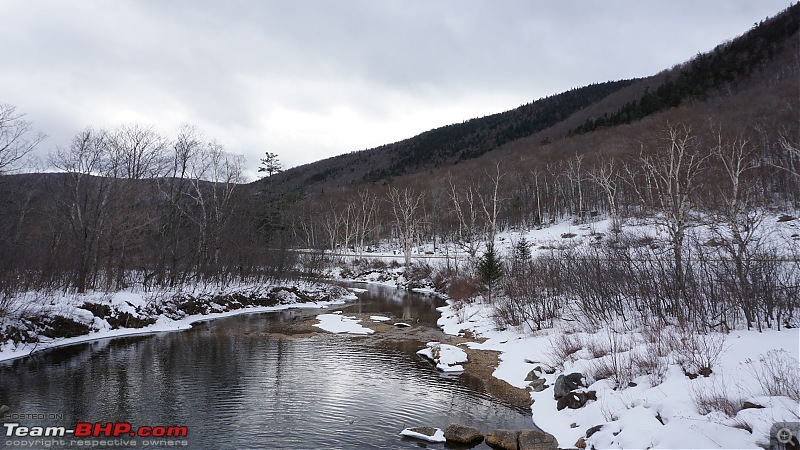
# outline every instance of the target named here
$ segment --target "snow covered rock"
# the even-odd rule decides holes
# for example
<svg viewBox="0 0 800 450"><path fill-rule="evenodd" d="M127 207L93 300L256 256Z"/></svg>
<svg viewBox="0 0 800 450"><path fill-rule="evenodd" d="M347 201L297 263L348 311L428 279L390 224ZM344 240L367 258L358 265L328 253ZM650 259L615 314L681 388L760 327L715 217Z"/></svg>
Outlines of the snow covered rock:
<svg viewBox="0 0 800 450"><path fill-rule="evenodd" d="M440 443L447 442L443 431L439 428L427 427L416 427L414 428L407 428L401 431L400 435L404 436L436 443Z"/></svg>
<svg viewBox="0 0 800 450"><path fill-rule="evenodd" d="M418 351L417 354L422 356L432 361L438 370L444 372L464 372L463 368L459 363L467 362L467 355L465 351L457 347L450 345L437 342L429 342L426 348Z"/></svg>
<svg viewBox="0 0 800 450"><path fill-rule="evenodd" d="M558 400L577 388L584 386L583 381L584 376L578 372L567 375L559 375L554 385L554 399Z"/></svg>

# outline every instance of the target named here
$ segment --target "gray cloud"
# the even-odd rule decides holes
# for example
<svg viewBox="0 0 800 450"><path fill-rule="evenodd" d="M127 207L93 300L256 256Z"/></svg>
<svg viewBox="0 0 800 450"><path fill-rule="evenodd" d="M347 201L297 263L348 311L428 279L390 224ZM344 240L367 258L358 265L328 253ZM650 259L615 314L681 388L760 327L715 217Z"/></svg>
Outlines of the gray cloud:
<svg viewBox="0 0 800 450"><path fill-rule="evenodd" d="M746 31L752 24L788 6L785 1L730 0L654 2L630 1L501 1L456 0L426 1L370 0L226 1L90 0L69 2L47 0L34 2L14 1L0 3L0 16L5 18L0 37L5 45L0 82L0 101L14 104L50 136L43 149L67 144L72 134L86 126L111 126L128 121L145 122L168 134L182 123L192 123L220 141L231 151L245 154L253 170L265 150L277 152L289 166L340 153L386 143L441 125L507 109L549 94L594 82L649 75Z"/></svg>

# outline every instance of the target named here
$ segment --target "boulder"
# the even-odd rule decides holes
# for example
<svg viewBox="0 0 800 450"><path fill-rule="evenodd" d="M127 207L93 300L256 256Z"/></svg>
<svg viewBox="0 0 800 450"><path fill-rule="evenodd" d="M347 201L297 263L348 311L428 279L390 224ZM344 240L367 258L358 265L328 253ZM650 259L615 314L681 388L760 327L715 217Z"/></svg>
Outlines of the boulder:
<svg viewBox="0 0 800 450"><path fill-rule="evenodd" d="M518 450L518 443L517 443L520 432L515 430L497 429L489 432L486 436L486 444L494 448L504 450Z"/></svg>
<svg viewBox="0 0 800 450"><path fill-rule="evenodd" d="M578 439L575 444L575 447L579 449L585 449L586 447L586 445L585 438L582 437Z"/></svg>
<svg viewBox="0 0 800 450"><path fill-rule="evenodd" d="M577 391L572 391L557 401L557 410L562 410L566 408L574 409L578 409L584 406L588 400L596 400L596 391L581 392Z"/></svg>
<svg viewBox="0 0 800 450"><path fill-rule="evenodd" d="M539 374L541 372L537 373L537 369L541 369L538 367L536 368L535 368L529 372L524 380L524 381L529 382L535 381L540 379Z"/></svg>
<svg viewBox="0 0 800 450"><path fill-rule="evenodd" d="M558 447L558 443L556 439L553 435L541 431L531 430L523 430L519 433L518 440L518 450L556 450Z"/></svg>
<svg viewBox="0 0 800 450"><path fill-rule="evenodd" d="M603 425L597 425L590 428L586 430L585 437L589 438L594 434L602 429Z"/></svg>
<svg viewBox="0 0 800 450"><path fill-rule="evenodd" d="M478 429L458 424L450 424L444 431L445 439L449 442L460 444L476 444L481 442L484 438L483 434Z"/></svg>
<svg viewBox="0 0 800 450"><path fill-rule="evenodd" d="M557 400L565 396L571 391L583 386L583 380L584 376L578 372L567 375L560 375L558 376L554 385L554 398Z"/></svg>
<svg viewBox="0 0 800 450"><path fill-rule="evenodd" d="M529 384L535 393L536 392L540 392L544 390L548 387L545 383L545 379L538 379L531 381Z"/></svg>

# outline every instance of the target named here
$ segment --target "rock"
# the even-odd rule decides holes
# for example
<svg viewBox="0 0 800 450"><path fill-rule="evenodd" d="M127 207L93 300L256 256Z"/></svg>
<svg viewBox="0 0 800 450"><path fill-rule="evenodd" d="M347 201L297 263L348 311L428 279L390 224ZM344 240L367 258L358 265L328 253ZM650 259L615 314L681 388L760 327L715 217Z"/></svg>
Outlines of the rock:
<svg viewBox="0 0 800 450"><path fill-rule="evenodd" d="M535 368L529 372L524 380L524 381L529 382L535 381L540 379L538 374L537 373L537 369L541 369L538 367L536 368Z"/></svg>
<svg viewBox="0 0 800 450"><path fill-rule="evenodd" d="M588 400L596 400L596 391L581 392L577 391L571 391L570 393L557 400L557 410L562 410L567 407L571 409L578 409L584 406Z"/></svg>
<svg viewBox="0 0 800 450"><path fill-rule="evenodd" d="M533 430L523 430L519 433L518 440L518 450L556 450L558 447L558 443L555 437L549 433Z"/></svg>
<svg viewBox="0 0 800 450"><path fill-rule="evenodd" d="M579 373L570 373L572 374L558 376L554 385L554 398L557 400L566 395L571 391L583 386L583 375Z"/></svg>
<svg viewBox="0 0 800 450"><path fill-rule="evenodd" d="M449 442L460 444L476 444L481 442L484 438L483 434L477 429L457 424L450 424L444 431L445 439Z"/></svg>
<svg viewBox="0 0 800 450"><path fill-rule="evenodd" d="M486 434L486 444L494 448L505 450L518 450L518 445L517 441L520 433L519 431L503 429L495 429Z"/></svg>
<svg viewBox="0 0 800 450"><path fill-rule="evenodd" d="M586 445L585 438L582 437L578 439L575 444L575 447L579 449L585 449L586 447Z"/></svg>
<svg viewBox="0 0 800 450"><path fill-rule="evenodd" d="M628 383L628 387L633 388L633 387L637 387L638 385L638 384L632 381Z"/></svg>
<svg viewBox="0 0 800 450"><path fill-rule="evenodd" d="M407 323L399 322L398 323L394 323L394 326L400 328L412 327L411 326L411 325Z"/></svg>
<svg viewBox="0 0 800 450"><path fill-rule="evenodd" d="M548 387L545 383L545 379L538 379L529 383L534 392L540 392L544 390Z"/></svg>
<svg viewBox="0 0 800 450"><path fill-rule="evenodd" d="M601 430L603 426L604 425L597 425L590 428L586 430L585 436L586 438L590 438L593 434Z"/></svg>
<svg viewBox="0 0 800 450"><path fill-rule="evenodd" d="M764 406L750 402L751 401L744 401L741 409L761 409L765 408Z"/></svg>
<svg viewBox="0 0 800 450"><path fill-rule="evenodd" d="M578 424L574 422L570 424L570 428L577 428L578 426Z"/></svg>

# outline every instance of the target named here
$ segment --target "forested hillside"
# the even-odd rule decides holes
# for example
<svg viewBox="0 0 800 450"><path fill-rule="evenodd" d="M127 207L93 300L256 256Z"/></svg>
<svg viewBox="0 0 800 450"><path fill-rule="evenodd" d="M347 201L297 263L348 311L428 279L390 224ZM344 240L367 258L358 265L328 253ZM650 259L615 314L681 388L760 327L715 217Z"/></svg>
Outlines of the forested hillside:
<svg viewBox="0 0 800 450"><path fill-rule="evenodd" d="M62 173L0 175L0 194L4 200L0 226L0 264L3 292L42 287L73 289L118 289L133 285L175 285L188 280L282 275L296 267L292 247L363 252L380 242L393 242L406 252L423 242L458 244L473 255L500 230L539 226L568 218L579 221L602 214L619 221L630 216L654 215L669 218L679 248L689 214L747 214L773 208L796 208L800 192L800 145L798 83L800 72L797 5L714 50L645 80L600 83L543 99L510 111L434 130L409 140L296 168L247 185L241 184L242 161L189 127L171 138L144 127L123 125L106 131L88 128L76 135L70 146L53 153L48 162ZM16 114L3 114L5 129L31 134L29 124ZM663 179L668 156L680 156L677 170L685 178ZM679 204L671 204L670 189L682 194Z"/></svg>

